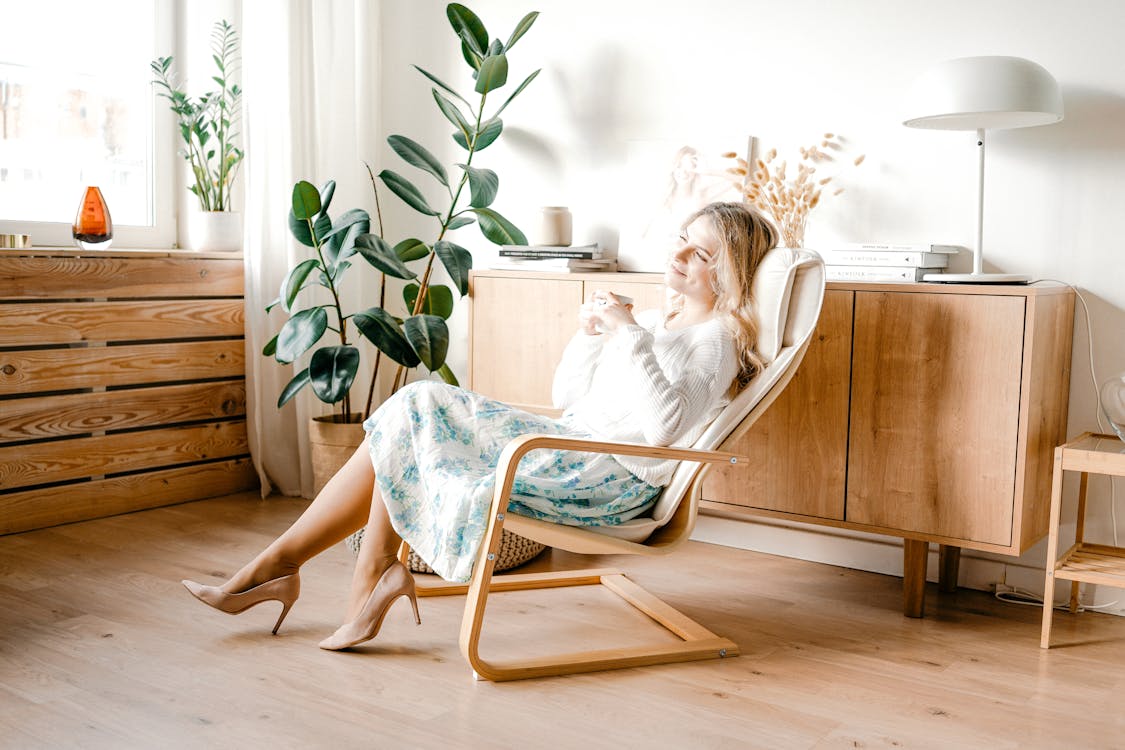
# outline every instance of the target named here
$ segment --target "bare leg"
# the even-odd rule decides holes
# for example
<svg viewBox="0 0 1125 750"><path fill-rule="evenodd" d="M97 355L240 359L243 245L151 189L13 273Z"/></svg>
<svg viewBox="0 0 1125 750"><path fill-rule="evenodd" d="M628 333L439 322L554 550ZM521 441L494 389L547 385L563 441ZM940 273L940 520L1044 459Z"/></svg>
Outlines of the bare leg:
<svg viewBox="0 0 1125 750"><path fill-rule="evenodd" d="M383 573L397 559L397 551L402 540L394 530L387 510L377 487L373 486L370 501L370 512L353 575L349 598L348 610L345 622L349 622L356 618L367 601Z"/></svg>
<svg viewBox="0 0 1125 750"><path fill-rule="evenodd" d="M363 526L371 514L372 496L374 489L374 472L366 440L347 462L329 481L301 516L277 539L221 587L224 592L236 593L286 574L296 572L302 564ZM387 510L378 502L384 516ZM367 542L365 531L364 547Z"/></svg>

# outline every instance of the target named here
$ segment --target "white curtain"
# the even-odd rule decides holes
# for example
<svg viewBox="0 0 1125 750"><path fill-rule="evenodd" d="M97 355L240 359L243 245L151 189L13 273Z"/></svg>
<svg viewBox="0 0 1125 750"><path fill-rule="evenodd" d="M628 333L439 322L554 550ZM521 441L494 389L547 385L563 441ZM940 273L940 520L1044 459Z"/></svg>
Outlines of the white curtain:
<svg viewBox="0 0 1125 750"><path fill-rule="evenodd" d="M304 178L319 187L330 178L338 183L330 214L338 217L346 208L373 208L374 202L363 161L372 161L377 147L379 0L246 0L242 6L244 116L243 129L245 150L246 356L249 440L253 459L262 481L263 497L271 491L309 497L313 488L307 440L308 418L331 411L306 389L279 411L275 403L284 386L307 361L286 367L260 353L287 318L279 307L267 315L263 309L276 297L287 270L312 252L291 238L287 221L293 183ZM361 309L358 288L344 287L345 314ZM366 392L366 382L359 382L352 393Z"/></svg>

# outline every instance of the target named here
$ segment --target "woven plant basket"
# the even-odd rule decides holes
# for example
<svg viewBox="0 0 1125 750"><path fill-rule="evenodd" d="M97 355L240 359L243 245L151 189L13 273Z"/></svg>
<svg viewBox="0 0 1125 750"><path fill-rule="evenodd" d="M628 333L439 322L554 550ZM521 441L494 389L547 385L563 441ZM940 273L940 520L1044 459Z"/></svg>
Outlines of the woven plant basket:
<svg viewBox="0 0 1125 750"><path fill-rule="evenodd" d="M545 550L547 546L510 532L505 529L502 534L494 570L501 571L510 569L528 562ZM408 561L408 566L411 571L424 574L430 574L435 571L411 549ZM354 554L358 554L364 531L361 529L346 539L346 544Z"/></svg>

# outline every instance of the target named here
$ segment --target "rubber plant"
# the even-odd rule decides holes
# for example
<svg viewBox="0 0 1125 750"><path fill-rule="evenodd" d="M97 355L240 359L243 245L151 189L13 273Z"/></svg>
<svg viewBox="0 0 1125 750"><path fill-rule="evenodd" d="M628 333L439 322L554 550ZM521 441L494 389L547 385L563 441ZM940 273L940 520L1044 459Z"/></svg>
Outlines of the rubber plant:
<svg viewBox="0 0 1125 750"><path fill-rule="evenodd" d="M316 254L293 267L283 281L280 295L266 309L280 305L290 318L262 352L282 363L291 363L313 348L309 363L284 388L277 402L280 408L307 385L321 401L342 407L338 421L356 421L371 411L380 365L384 356L399 365L391 390L399 388L407 370L422 365L454 385L458 380L445 362L450 340L446 322L454 308L453 290L443 284L430 284L436 258L443 265L461 297L467 294L471 252L446 237L449 231L476 223L485 238L496 244L527 244L523 232L493 207L500 181L495 171L472 165L476 154L497 141L503 130L501 114L538 74L539 69L528 75L501 105L486 115L488 96L507 84L508 52L533 24L539 13L526 14L505 42L490 39L482 21L467 7L454 3L447 6L447 15L474 81L475 104L432 74L414 65L434 86L431 91L438 110L454 127L452 138L467 155L450 171L423 145L403 135L390 135L386 142L406 163L436 181L448 198L438 209L409 178L387 168L378 173L378 180L408 206L437 222L432 242L413 237L391 244L384 236L377 183L372 170L379 232L372 233L370 215L362 209L350 209L333 222L328 212L336 185L330 181L320 191L304 180L294 185L289 223L293 236ZM346 316L340 303L339 283L357 255L381 273L378 305ZM359 336L375 345L377 353L364 412L352 414L350 393L361 359L350 335L348 322L353 323ZM387 310L387 276L409 281L402 291L407 315L399 318ZM299 293L312 285L327 288L331 300L294 311ZM329 330L334 331L333 343L314 348ZM410 265L421 267L420 275Z"/></svg>

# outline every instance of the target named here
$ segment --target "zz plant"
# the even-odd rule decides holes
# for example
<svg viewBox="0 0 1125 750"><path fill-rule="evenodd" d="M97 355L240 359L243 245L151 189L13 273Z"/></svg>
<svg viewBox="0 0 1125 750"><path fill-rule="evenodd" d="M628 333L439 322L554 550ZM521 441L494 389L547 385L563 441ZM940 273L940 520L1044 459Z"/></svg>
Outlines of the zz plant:
<svg viewBox="0 0 1125 750"><path fill-rule="evenodd" d="M280 296L267 309L280 305L291 317L262 353L289 364L314 347L329 330L336 332L335 343L314 349L308 365L286 385L277 403L280 408L307 384L324 403L341 404L341 421L352 421L350 392L361 359L349 337L348 322L354 323L359 335L378 348L364 415L370 412L380 364L384 355L398 364L393 389L405 381L405 370L421 365L453 384L458 380L445 362L450 340L446 322L454 308L453 290L442 284L430 284L435 258L441 262L461 297L467 294L471 252L447 238L447 232L476 223L485 238L496 244L527 244L525 234L493 208L500 181L495 171L473 164L475 155L498 140L503 130L501 114L541 71L530 73L498 107L485 113L489 95L507 84L509 50L531 27L539 13L527 13L506 40L490 39L483 22L467 7L452 2L446 12L474 81L475 102L421 67L413 66L433 84L432 93L437 109L453 126L452 139L467 155L450 170L419 142L402 135L390 135L386 141L397 155L441 188L445 198L437 208L411 179L387 168L379 172L378 180L410 208L436 221L435 238L430 242L411 237L392 244L384 238L380 211L378 233L372 233L370 216L360 208L347 211L335 222L327 215L335 184L329 183L320 191L305 181L294 186L290 229L299 242L315 250L315 256L292 268L283 283ZM382 274L378 306L345 316L338 296L339 282L357 254ZM386 311L386 276L408 281L402 292L408 313L403 319ZM326 288L332 300L293 312L299 291L315 284ZM421 265L420 276L406 264ZM379 205L378 188L373 175L377 210Z"/></svg>
<svg viewBox="0 0 1125 750"><path fill-rule="evenodd" d="M171 72L173 56L159 57L149 65L158 95L168 100L170 109L175 115L184 147L180 153L189 164L194 182L188 189L196 196L201 211L229 211L231 207L231 187L245 153L235 145L242 91L231 79L239 64L239 38L236 30L224 19L214 24L211 47L217 74L211 78L220 87L195 98L189 96L183 87L174 80Z"/></svg>

